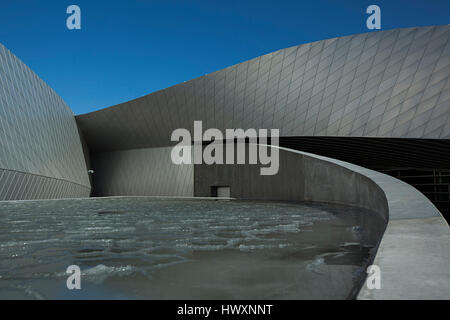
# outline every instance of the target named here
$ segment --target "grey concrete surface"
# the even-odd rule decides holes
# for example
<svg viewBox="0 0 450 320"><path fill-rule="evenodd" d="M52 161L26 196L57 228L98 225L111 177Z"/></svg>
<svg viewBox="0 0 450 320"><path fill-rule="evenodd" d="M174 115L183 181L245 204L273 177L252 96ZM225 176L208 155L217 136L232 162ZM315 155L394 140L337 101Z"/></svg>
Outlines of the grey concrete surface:
<svg viewBox="0 0 450 320"><path fill-rule="evenodd" d="M381 290L370 290L364 284L358 295L358 299L450 299L450 236L449 227L443 217L433 217L429 218L422 218L391 220L388 225L383 237L373 264L380 266L381 274Z"/></svg>

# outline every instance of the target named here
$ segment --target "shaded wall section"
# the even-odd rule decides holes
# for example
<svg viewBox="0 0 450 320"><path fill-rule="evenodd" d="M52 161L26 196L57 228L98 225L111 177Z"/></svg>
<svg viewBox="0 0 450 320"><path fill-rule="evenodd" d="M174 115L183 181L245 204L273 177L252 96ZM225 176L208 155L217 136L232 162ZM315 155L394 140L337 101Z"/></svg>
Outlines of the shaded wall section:
<svg viewBox="0 0 450 320"><path fill-rule="evenodd" d="M92 154L91 159L92 167L94 171L93 176L94 196L193 196L193 174L194 170L193 165L176 165L171 162L171 147L164 148L154 148L117 151Z"/></svg>
<svg viewBox="0 0 450 320"><path fill-rule="evenodd" d="M29 199L79 197L89 196L91 188L77 126L73 113L60 97L44 82L5 47L0 44L0 196L0 200Z"/></svg>

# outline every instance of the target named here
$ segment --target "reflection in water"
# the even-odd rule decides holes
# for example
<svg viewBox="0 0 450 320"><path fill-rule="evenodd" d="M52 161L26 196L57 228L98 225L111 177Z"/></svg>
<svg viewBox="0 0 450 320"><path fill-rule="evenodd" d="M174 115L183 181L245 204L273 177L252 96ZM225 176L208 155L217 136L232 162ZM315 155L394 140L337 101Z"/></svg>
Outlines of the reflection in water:
<svg viewBox="0 0 450 320"><path fill-rule="evenodd" d="M0 298L63 299L143 298L158 299L296 299L347 298L358 278L385 225L373 213L345 206L315 204L241 201L188 200L140 197L142 198L103 198L14 202L0 202ZM74 263L82 269L81 290L67 290L65 269Z"/></svg>

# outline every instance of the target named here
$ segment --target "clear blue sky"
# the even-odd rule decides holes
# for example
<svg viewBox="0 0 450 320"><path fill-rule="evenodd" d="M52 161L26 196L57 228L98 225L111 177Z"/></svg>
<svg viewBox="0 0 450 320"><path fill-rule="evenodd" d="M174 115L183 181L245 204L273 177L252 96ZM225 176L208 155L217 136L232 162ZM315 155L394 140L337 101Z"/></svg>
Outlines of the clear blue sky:
<svg viewBox="0 0 450 320"><path fill-rule="evenodd" d="M22 60L57 92L69 105L76 115L130 100L170 86L276 50L303 43L356 33L367 32L365 8L372 3L381 7L382 30L403 27L450 24L450 0L415 1L411 0L354 0L318 0L298 1L277 0L269 1L237 0L208 1L190 0L107 0L53 0L0 0L0 41ZM80 5L82 30L71 31L66 28L66 8L71 4Z"/></svg>

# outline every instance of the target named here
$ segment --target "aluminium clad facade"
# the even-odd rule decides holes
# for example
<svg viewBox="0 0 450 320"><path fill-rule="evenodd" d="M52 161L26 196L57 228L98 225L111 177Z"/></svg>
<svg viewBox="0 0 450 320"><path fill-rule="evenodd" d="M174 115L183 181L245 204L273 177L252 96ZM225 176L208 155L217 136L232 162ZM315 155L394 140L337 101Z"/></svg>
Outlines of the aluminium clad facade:
<svg viewBox="0 0 450 320"><path fill-rule="evenodd" d="M157 164L147 161L131 161L129 150L158 148L171 145L170 138L172 132L178 128L186 128L192 132L194 120L203 120L203 129L217 128L223 131L228 128L280 129L280 137L309 137L313 140L322 137L359 137L437 139L450 140L450 26L432 26L381 31L359 34L308 43L273 52L163 90L158 91L137 99L97 111L77 116L77 121L89 146L93 165L96 169L94 176L94 188L108 184L118 186L129 186L128 190L101 192L97 195L143 194L152 195L158 187L167 190L166 186L184 182L182 173L171 177L161 167L172 168L167 164ZM131 163L144 173L140 176L130 172ZM103 165L107 154L113 155L114 164ZM135 184L146 186L138 192L131 188ZM168 152L166 158L160 157L161 161L171 163ZM191 185L184 195L191 195ZM409 154L407 148L398 154ZM156 187L149 186L149 178Z"/></svg>
<svg viewBox="0 0 450 320"><path fill-rule="evenodd" d="M5 47L0 44L0 196L0 200L45 199L52 198L85 197L89 196L91 187L78 130L72 111L52 89Z"/></svg>

